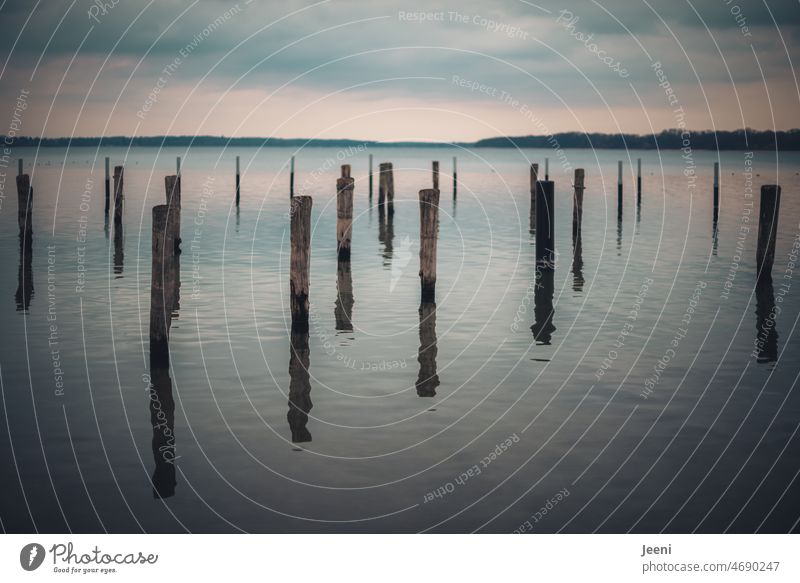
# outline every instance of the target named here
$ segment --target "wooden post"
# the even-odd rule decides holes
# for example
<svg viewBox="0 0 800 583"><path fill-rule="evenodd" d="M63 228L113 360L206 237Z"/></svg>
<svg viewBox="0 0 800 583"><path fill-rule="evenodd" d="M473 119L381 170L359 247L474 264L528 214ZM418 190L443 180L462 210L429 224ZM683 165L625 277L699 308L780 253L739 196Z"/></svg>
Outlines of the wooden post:
<svg viewBox="0 0 800 583"><path fill-rule="evenodd" d="M236 155L236 165L235 188L235 203L238 208L240 201L240 157Z"/></svg>
<svg viewBox="0 0 800 583"><path fill-rule="evenodd" d="M713 222L716 224L718 220L719 210L719 163L715 161L714 165L713 182ZM762 189L762 200L763 198L763 187Z"/></svg>
<svg viewBox="0 0 800 583"><path fill-rule="evenodd" d="M432 164L433 186L434 189L439 189L439 161L433 161Z"/></svg>
<svg viewBox="0 0 800 583"><path fill-rule="evenodd" d="M309 306L311 221L312 197L308 196L297 196L292 199L291 206L291 244L290 267L290 294L292 327L297 330L303 330L308 329Z"/></svg>
<svg viewBox="0 0 800 583"><path fill-rule="evenodd" d="M165 182L166 200L168 208L166 245L173 254L180 253L181 234L181 184L180 177L176 175L165 176Z"/></svg>
<svg viewBox="0 0 800 583"><path fill-rule="evenodd" d="M27 174L21 174L16 177L18 200L18 221L19 233L22 238L29 237L32 232L32 203L33 193L30 182L30 176Z"/></svg>
<svg viewBox="0 0 800 583"><path fill-rule="evenodd" d="M345 165L341 165L341 178L350 178L351 176L351 165L349 164L343 164Z"/></svg>
<svg viewBox="0 0 800 583"><path fill-rule="evenodd" d="M387 207L389 216L393 215L394 186L393 179L393 168L392 163L381 163L379 166L379 192L378 205L381 212Z"/></svg>
<svg viewBox="0 0 800 583"><path fill-rule="evenodd" d="M622 213L623 205L623 190L622 167L622 162L621 159L618 163L618 217L621 217Z"/></svg>
<svg viewBox="0 0 800 583"><path fill-rule="evenodd" d="M457 189L457 159L454 155L453 160L453 195L454 199L456 197Z"/></svg>
<svg viewBox="0 0 800 583"><path fill-rule="evenodd" d="M369 196L370 200L372 199L373 189L373 155L369 153Z"/></svg>
<svg viewBox="0 0 800 583"><path fill-rule="evenodd" d="M438 232L439 190L433 189L424 189L419 192L420 216L420 266L419 275L421 279L421 296L422 302L435 302L435 291L437 264L437 238Z"/></svg>
<svg viewBox="0 0 800 583"><path fill-rule="evenodd" d="M167 250L166 234L169 209L167 205L156 205L152 210L151 288L150 319L150 345L151 365L165 365L161 360L168 357L168 338L170 310L166 300L172 295L169 291L169 267L166 263L172 255L171 249Z"/></svg>
<svg viewBox="0 0 800 583"><path fill-rule="evenodd" d="M637 158L637 206L641 205L642 186L641 163L641 158Z"/></svg>
<svg viewBox="0 0 800 583"><path fill-rule="evenodd" d="M761 189L757 252L756 258L757 264L757 274L758 280L771 280L771 273L774 261L776 239L778 224L780 204L781 187L777 185L763 185Z"/></svg>
<svg viewBox="0 0 800 583"><path fill-rule="evenodd" d="M108 215L110 208L110 158L105 156L105 178L104 182L105 188L105 204L104 211L105 215Z"/></svg>
<svg viewBox="0 0 800 583"><path fill-rule="evenodd" d="M176 174L179 178L181 174L181 157L177 155L176 160Z"/></svg>
<svg viewBox="0 0 800 583"><path fill-rule="evenodd" d="M535 252L537 265L542 265L546 267L554 267L555 263L554 236L554 183L550 181L536 181L536 248Z"/></svg>
<svg viewBox="0 0 800 583"><path fill-rule="evenodd" d="M538 164L533 162L530 166L530 230L533 231L536 229L536 184L538 180Z"/></svg>
<svg viewBox="0 0 800 583"><path fill-rule="evenodd" d="M115 166L113 178L114 184L114 218L115 228L122 223L124 199L123 188L123 175L124 171L123 166Z"/></svg>
<svg viewBox="0 0 800 583"><path fill-rule="evenodd" d="M549 181L549 158L545 158L545 181Z"/></svg>
<svg viewBox="0 0 800 583"><path fill-rule="evenodd" d="M579 168L574 170L574 195L573 218L573 236L577 235L580 232L582 223L582 209L584 188L585 174L584 169Z"/></svg>
<svg viewBox="0 0 800 583"><path fill-rule="evenodd" d="M350 257L353 204L354 179L350 177L344 177L337 180L337 224L336 228L337 238L337 252L339 261L349 261Z"/></svg>
<svg viewBox="0 0 800 583"><path fill-rule="evenodd" d="M290 198L294 196L294 185L295 163L295 156L293 155L290 162Z"/></svg>

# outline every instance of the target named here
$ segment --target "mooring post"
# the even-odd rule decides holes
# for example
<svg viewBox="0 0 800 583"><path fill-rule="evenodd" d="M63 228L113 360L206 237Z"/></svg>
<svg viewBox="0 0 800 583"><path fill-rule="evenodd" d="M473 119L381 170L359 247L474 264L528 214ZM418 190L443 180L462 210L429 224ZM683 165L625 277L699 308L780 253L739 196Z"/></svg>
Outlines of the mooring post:
<svg viewBox="0 0 800 583"><path fill-rule="evenodd" d="M33 192L31 187L30 176L27 174L21 174L16 177L16 181L18 197L18 224L20 237L24 238L32 233L32 204Z"/></svg>
<svg viewBox="0 0 800 583"><path fill-rule="evenodd" d="M549 181L549 158L545 158L545 181Z"/></svg>
<svg viewBox="0 0 800 583"><path fill-rule="evenodd" d="M123 166L115 166L113 178L114 186L114 218L115 228L122 223L124 199L123 188L123 174L124 170Z"/></svg>
<svg viewBox="0 0 800 583"><path fill-rule="evenodd" d="M181 181L178 175L165 176L165 184L166 200L168 209L167 226L167 236L166 241L167 249L176 254L180 252L181 234Z"/></svg>
<svg viewBox="0 0 800 583"><path fill-rule="evenodd" d="M294 196L294 185L295 163L295 156L292 154L290 164L290 198Z"/></svg>
<svg viewBox="0 0 800 583"><path fill-rule="evenodd" d="M105 156L105 177L104 181L105 191L105 204L104 211L105 215L108 215L110 208L110 158Z"/></svg>
<svg viewBox="0 0 800 583"><path fill-rule="evenodd" d="M354 179L350 176L337 179L337 225L336 229L337 237L337 253L339 261L349 261L350 257L352 220L353 212L353 201Z"/></svg>
<svg viewBox="0 0 800 583"><path fill-rule="evenodd" d="M531 163L530 166L530 230L533 231L536 227L536 184L538 180L538 163Z"/></svg>
<svg viewBox="0 0 800 583"><path fill-rule="evenodd" d="M618 189L617 187L618 195L618 217L622 216L623 202L623 188L622 167L623 163L620 159L618 162Z"/></svg>
<svg viewBox="0 0 800 583"><path fill-rule="evenodd" d="M536 247L535 252L537 265L552 269L555 265L554 232L554 183L550 181L536 181Z"/></svg>
<svg viewBox="0 0 800 583"><path fill-rule="evenodd" d="M236 155L236 162L235 160L236 165L235 180L235 203L238 208L240 201L240 157Z"/></svg>
<svg viewBox="0 0 800 583"><path fill-rule="evenodd" d="M641 158L637 158L637 206L641 206L642 185L641 162Z"/></svg>
<svg viewBox="0 0 800 583"><path fill-rule="evenodd" d="M759 281L771 280L771 273L774 261L776 239L779 217L781 187L777 185L764 185L761 187L757 251L756 259L757 263L757 276Z"/></svg>
<svg viewBox="0 0 800 583"><path fill-rule="evenodd" d="M713 222L716 224L718 220L719 210L719 163L715 161L714 165L713 178ZM763 187L762 189L762 201L763 199Z"/></svg>
<svg viewBox="0 0 800 583"><path fill-rule="evenodd" d="M341 166L341 178L350 178L351 176L351 165L349 164L344 164L342 165Z"/></svg>
<svg viewBox="0 0 800 583"><path fill-rule="evenodd" d="M170 281L171 268L168 263L173 254L167 242L168 205L156 205L152 210L151 285L150 320L150 344L151 364L154 357L161 358L168 358L168 340L170 309L167 303L167 298L171 298Z"/></svg>
<svg viewBox="0 0 800 583"><path fill-rule="evenodd" d="M291 243L290 266L290 297L292 328L298 330L308 329L309 305L311 220L312 198L308 196L296 196L291 200Z"/></svg>
<svg viewBox="0 0 800 583"><path fill-rule="evenodd" d="M585 172L583 168L579 168L574 170L574 195L573 218L573 236L576 236L580 232L582 224L582 209L584 188L585 176Z"/></svg>
<svg viewBox="0 0 800 583"><path fill-rule="evenodd" d="M453 195L454 199L456 197L457 189L457 159L454 155L453 160Z"/></svg>
<svg viewBox="0 0 800 583"><path fill-rule="evenodd" d="M439 189L425 189L419 191L420 217L420 266L419 275L421 279L421 302L435 302L435 291L437 264L437 244L439 204Z"/></svg>
<svg viewBox="0 0 800 583"><path fill-rule="evenodd" d="M369 153L369 197L371 202L373 192L373 155Z"/></svg>
<svg viewBox="0 0 800 583"><path fill-rule="evenodd" d="M433 188L439 190L439 161L432 161L432 178Z"/></svg>

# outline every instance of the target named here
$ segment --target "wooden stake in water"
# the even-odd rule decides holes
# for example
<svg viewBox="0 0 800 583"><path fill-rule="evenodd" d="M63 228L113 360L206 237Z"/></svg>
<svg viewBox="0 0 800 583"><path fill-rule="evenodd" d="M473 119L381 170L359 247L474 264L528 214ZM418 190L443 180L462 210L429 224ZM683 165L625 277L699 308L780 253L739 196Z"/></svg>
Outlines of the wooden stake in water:
<svg viewBox="0 0 800 583"><path fill-rule="evenodd" d="M532 163L530 166L530 230L534 231L536 227L536 184L538 180L538 163Z"/></svg>
<svg viewBox="0 0 800 583"><path fill-rule="evenodd" d="M433 188L439 190L439 161L432 161L432 170Z"/></svg>
<svg viewBox="0 0 800 583"><path fill-rule="evenodd" d="M165 176L165 187L167 207L168 207L166 245L169 250L174 254L180 253L181 234L181 181L178 175Z"/></svg>
<svg viewBox="0 0 800 583"><path fill-rule="evenodd" d="M369 153L369 196L370 200L372 199L373 189L373 155Z"/></svg>
<svg viewBox="0 0 800 583"><path fill-rule="evenodd" d="M623 164L621 160L618 163L618 218L622 216L623 202L623 189L622 166Z"/></svg>
<svg viewBox="0 0 800 583"><path fill-rule="evenodd" d="M642 186L641 162L641 158L637 158L637 206L641 206Z"/></svg>
<svg viewBox="0 0 800 583"><path fill-rule="evenodd" d="M122 223L124 199L123 188L123 173L124 171L123 166L115 166L113 178L114 184L114 220L115 228Z"/></svg>
<svg viewBox="0 0 800 583"><path fill-rule="evenodd" d="M351 236L353 209L353 201L354 179L349 176L337 179L337 252L339 261L350 261Z"/></svg>
<svg viewBox="0 0 800 583"><path fill-rule="evenodd" d="M378 205L381 213L386 206L390 218L393 214L394 210L393 206L394 196L393 169L392 163L381 163L379 166L379 194Z"/></svg>
<svg viewBox="0 0 800 583"><path fill-rule="evenodd" d="M581 230L582 220L582 210L585 175L585 170L580 168L574 170L574 195L573 218L573 236L577 235Z"/></svg>
<svg viewBox="0 0 800 583"><path fill-rule="evenodd" d="M714 165L713 176L713 221L715 225L718 221L719 209L719 163L715 161ZM763 194L763 188L762 191Z"/></svg>
<svg viewBox="0 0 800 583"><path fill-rule="evenodd" d="M110 158L105 156L105 177L104 181L105 191L105 204L104 211L105 215L108 215L110 208Z"/></svg>
<svg viewBox="0 0 800 583"><path fill-rule="evenodd" d="M454 199L456 197L457 189L457 159L454 155L453 160L453 195Z"/></svg>
<svg viewBox="0 0 800 583"><path fill-rule="evenodd" d="M170 286L171 267L167 264L173 253L167 241L167 226L169 209L167 205L158 205L152 208L151 282L150 315L150 342L151 364L154 357L163 358L168 358L168 344L169 320L171 310L167 299L172 297Z"/></svg>
<svg viewBox="0 0 800 583"><path fill-rule="evenodd" d="M236 155L236 163L235 186L235 203L238 208L240 201L240 157Z"/></svg>
<svg viewBox="0 0 800 583"><path fill-rule="evenodd" d="M293 155L290 162L290 197L294 197L294 186L295 164L295 156Z"/></svg>
<svg viewBox="0 0 800 583"><path fill-rule="evenodd" d="M420 216L420 266L419 275L421 279L421 302L435 302L435 291L437 264L437 247L439 203L439 189L424 189L419 192Z"/></svg>
<svg viewBox="0 0 800 583"><path fill-rule="evenodd" d="M16 181L18 197L18 221L19 233L21 237L29 236L32 232L32 204L33 192L31 187L30 176L27 174L21 174L16 177Z"/></svg>
<svg viewBox="0 0 800 583"><path fill-rule="evenodd" d="M781 191L781 187L777 185L765 185L761 186L759 217L758 240L756 257L757 265L757 273L759 281L771 281L771 273L774 261L776 238L779 221L779 215Z"/></svg>
<svg viewBox="0 0 800 583"><path fill-rule="evenodd" d="M553 268L555 264L554 233L554 183L550 181L536 181L536 245L535 254L537 264L546 268Z"/></svg>
<svg viewBox="0 0 800 583"><path fill-rule="evenodd" d="M290 287L290 297L292 328L296 330L308 329L309 307L310 269L310 247L312 198L308 196L298 196L292 198L290 211L291 217Z"/></svg>
<svg viewBox="0 0 800 583"><path fill-rule="evenodd" d="M345 165L341 165L341 178L350 178L351 176L351 165L349 164L343 164Z"/></svg>

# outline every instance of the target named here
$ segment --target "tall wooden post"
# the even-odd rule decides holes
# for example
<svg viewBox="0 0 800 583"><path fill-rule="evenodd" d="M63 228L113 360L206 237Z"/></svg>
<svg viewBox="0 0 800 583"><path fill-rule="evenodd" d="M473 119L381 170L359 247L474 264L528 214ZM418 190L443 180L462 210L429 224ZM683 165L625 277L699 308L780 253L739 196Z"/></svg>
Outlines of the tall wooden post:
<svg viewBox="0 0 800 583"><path fill-rule="evenodd" d="M181 181L179 176L175 175L165 176L165 187L167 207L168 207L166 244L173 254L180 253L181 233Z"/></svg>
<svg viewBox="0 0 800 583"><path fill-rule="evenodd" d="M293 329L302 330L308 328L309 306L310 266L311 212L313 202L311 196L296 196L291 200L291 244L290 267L290 298L292 325Z"/></svg>
<svg viewBox="0 0 800 583"><path fill-rule="evenodd" d="M32 232L32 205L33 191L31 187L30 176L27 174L21 174L16 177L16 181L18 198L18 221L19 233L21 238L29 237Z"/></svg>
<svg viewBox="0 0 800 583"><path fill-rule="evenodd" d="M714 165L713 178L713 221L715 225L718 221L719 211L719 163L715 161ZM762 191L763 194L763 188Z"/></svg>
<svg viewBox="0 0 800 583"><path fill-rule="evenodd" d="M550 181L536 181L536 248L535 252L537 264L552 268L555 264L554 233L554 183Z"/></svg>
<svg viewBox="0 0 800 583"><path fill-rule="evenodd" d="M369 153L369 198L371 202L373 192L373 155Z"/></svg>
<svg viewBox="0 0 800 583"><path fill-rule="evenodd" d="M538 164L533 162L530 166L530 230L533 231L536 229L536 184L538 180Z"/></svg>
<svg viewBox="0 0 800 583"><path fill-rule="evenodd" d="M156 205L152 210L151 284L150 309L150 344L151 364L162 365L161 359L168 358L168 339L170 311L167 299L172 297L169 281L171 268L167 263L172 256L172 251L167 242L167 226L169 209L167 205Z"/></svg>
<svg viewBox="0 0 800 583"><path fill-rule="evenodd" d="M343 164L345 165L341 165L341 178L350 178L351 176L351 165L349 164Z"/></svg>
<svg viewBox="0 0 800 583"><path fill-rule="evenodd" d="M353 204L354 179L350 177L345 177L337 179L337 252L339 261L349 261L350 257Z"/></svg>
<svg viewBox="0 0 800 583"><path fill-rule="evenodd" d="M453 195L454 199L456 197L457 189L457 159L454 155L453 160Z"/></svg>
<svg viewBox="0 0 800 583"><path fill-rule="evenodd" d="M105 204L104 211L105 215L108 215L110 208L110 158L105 156L105 177L104 181L105 191Z"/></svg>
<svg viewBox="0 0 800 583"><path fill-rule="evenodd" d="M439 161L432 161L432 170L433 188L439 190Z"/></svg>
<svg viewBox="0 0 800 583"><path fill-rule="evenodd" d="M781 187L777 185L763 185L761 188L756 263L757 261L757 274L759 280L771 280L771 273L774 261L776 238L779 218Z"/></svg>
<svg viewBox="0 0 800 583"><path fill-rule="evenodd" d="M577 235L580 232L582 224L582 209L584 188L585 174L584 169L579 168L574 170L574 183L573 228L573 236Z"/></svg>
<svg viewBox="0 0 800 583"><path fill-rule="evenodd" d="M114 223L116 229L122 222L124 201L123 184L123 173L124 171L123 166L115 166L113 178L114 184Z"/></svg>
<svg viewBox="0 0 800 583"><path fill-rule="evenodd" d="M641 158L637 158L637 206L641 206L642 186L641 162Z"/></svg>
<svg viewBox="0 0 800 583"><path fill-rule="evenodd" d="M621 160L618 163L618 186L617 190L618 194L618 217L622 217L623 205L623 189L622 166L623 164Z"/></svg>
<svg viewBox="0 0 800 583"><path fill-rule="evenodd" d="M295 156L293 155L290 162L290 197L294 197L294 186L295 164Z"/></svg>
<svg viewBox="0 0 800 583"><path fill-rule="evenodd" d="M420 218L420 266L419 275L421 279L421 302L435 302L435 291L437 264L437 249L439 200L439 190L433 189L419 190Z"/></svg>
<svg viewBox="0 0 800 583"><path fill-rule="evenodd" d="M240 157L236 155L236 163L235 186L235 203L238 208L240 201Z"/></svg>

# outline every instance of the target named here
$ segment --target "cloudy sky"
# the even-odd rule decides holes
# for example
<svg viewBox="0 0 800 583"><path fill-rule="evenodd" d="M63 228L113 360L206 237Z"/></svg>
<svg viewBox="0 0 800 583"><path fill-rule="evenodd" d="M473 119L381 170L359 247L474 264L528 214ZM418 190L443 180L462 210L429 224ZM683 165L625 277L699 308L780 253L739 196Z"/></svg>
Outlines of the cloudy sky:
<svg viewBox="0 0 800 583"><path fill-rule="evenodd" d="M4 125L11 127L20 94L28 106L15 121L21 135L67 136L193 134L446 141L567 131L590 131L646 133L685 124L692 129L787 128L800 126L800 95L794 65L800 61L800 2L796 0L604 0L546 1L508 0L412 1L298 0L240 2L159 0L0 1L0 70Z"/></svg>

